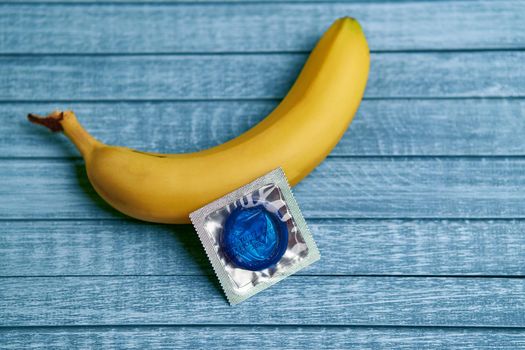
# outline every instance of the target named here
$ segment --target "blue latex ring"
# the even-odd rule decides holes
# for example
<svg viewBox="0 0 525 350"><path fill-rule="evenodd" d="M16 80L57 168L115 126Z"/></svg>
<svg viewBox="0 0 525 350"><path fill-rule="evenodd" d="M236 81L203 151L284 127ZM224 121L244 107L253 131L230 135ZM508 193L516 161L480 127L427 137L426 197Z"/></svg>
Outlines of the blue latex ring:
<svg viewBox="0 0 525 350"><path fill-rule="evenodd" d="M222 241L222 245L225 252L229 259L236 265L244 269L255 271L263 270L276 264L284 254L288 245L288 231L286 222L283 222L278 215L267 210L261 203L260 205L248 208L238 207L230 214L226 221Z"/></svg>

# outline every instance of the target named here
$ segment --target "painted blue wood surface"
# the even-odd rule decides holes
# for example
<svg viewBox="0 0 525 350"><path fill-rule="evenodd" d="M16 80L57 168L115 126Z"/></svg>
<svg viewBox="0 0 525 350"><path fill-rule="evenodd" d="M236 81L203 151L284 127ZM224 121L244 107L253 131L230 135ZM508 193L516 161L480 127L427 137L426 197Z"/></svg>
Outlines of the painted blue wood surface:
<svg viewBox="0 0 525 350"><path fill-rule="evenodd" d="M148 6L104 0L104 4L89 3L72 6L65 4L7 4L0 7L0 20L5 37L0 53L150 53L199 52L278 52L309 51L322 33L337 17L354 16L363 23L372 50L494 49L525 48L525 32L518 27L523 24L524 3L520 1L479 1L475 3L464 1L400 1L300 2L281 1L277 2L253 1L249 3L239 1L234 7L225 2L197 4L186 3L156 4ZM59 19L65 20L65 25L56 25Z"/></svg>
<svg viewBox="0 0 525 350"><path fill-rule="evenodd" d="M350 220L308 219L309 227L315 236L320 250L324 253L322 264L315 264L299 272L304 275L379 275L400 276L407 275L430 276L516 276L525 275L525 252L522 248L525 244L525 220L396 220L384 219ZM0 222L0 242L4 255L0 262L0 276L57 276L196 275L211 274L212 269L191 226L152 225L132 220L57 220L19 221L8 220Z"/></svg>
<svg viewBox="0 0 525 350"><path fill-rule="evenodd" d="M311 219L331 218L342 219L392 218L397 219L407 218L414 219L458 218L481 219L525 219L525 199L520 190L525 184L525 159L520 157L496 157L492 158L464 157L329 157L302 182L294 188L294 193L306 218ZM123 216L99 198L89 183L82 161L69 159L32 159L7 159L2 161L0 189L4 200L0 204L0 219L103 219L122 218Z"/></svg>
<svg viewBox="0 0 525 350"><path fill-rule="evenodd" d="M1 104L2 116L10 122L0 124L0 132L3 141L0 145L0 153L5 157L79 157L72 144L65 142L63 137L50 136L48 131L29 125L23 116L29 111L43 113L58 108L69 108L75 111L85 127L97 138L109 144L122 145L143 150L168 153L197 151L220 144L242 133L261 120L278 104L278 100L232 101L178 101L78 102L8 102ZM525 154L525 144L522 137L525 133L525 99L486 99L473 98L469 99L373 99L363 101L351 126L330 156L519 156ZM498 127L494 127L496 120Z"/></svg>
<svg viewBox="0 0 525 350"><path fill-rule="evenodd" d="M282 98L289 89L307 58L307 54L281 53L277 54L229 54L116 56L112 55L78 56L0 56L0 75L4 81L0 88L0 101L53 101L178 100L254 100ZM371 55L371 70L365 94L366 99L404 98L525 97L525 71L519 68L525 59L525 51L490 51L485 52L399 52L377 53ZM516 67L505 69L494 69L494 67Z"/></svg>
<svg viewBox="0 0 525 350"><path fill-rule="evenodd" d="M8 0L0 2L0 319L0 348L280 348L453 348L464 349L525 348L525 69L525 3L521 1L200 1L196 4L173 0L150 2L113 0L78 2L29 0L22 3ZM294 80L315 41L332 20L348 14L362 21L372 52L372 70L366 96L354 122L331 156L294 190L324 257L321 261L238 306L228 306L191 226L150 225L123 217L100 200L87 181L78 152L60 135L53 135L26 122L25 114L72 107L90 131L103 141L159 152L189 152L219 144L250 128L275 107Z"/></svg>
<svg viewBox="0 0 525 350"><path fill-rule="evenodd" d="M107 327L32 327L9 329L0 329L0 336L6 341L6 349L35 348L83 349L89 348L158 349L208 349L212 343L214 348L233 349L275 349L279 348L300 349L310 348L315 349L433 349L439 348L469 350L490 349L504 349L513 350L522 348L524 344L523 335L520 329L510 328L482 328L432 327L353 327L316 326L312 327L298 326L215 326L211 327L171 326L132 326L120 327L111 326Z"/></svg>

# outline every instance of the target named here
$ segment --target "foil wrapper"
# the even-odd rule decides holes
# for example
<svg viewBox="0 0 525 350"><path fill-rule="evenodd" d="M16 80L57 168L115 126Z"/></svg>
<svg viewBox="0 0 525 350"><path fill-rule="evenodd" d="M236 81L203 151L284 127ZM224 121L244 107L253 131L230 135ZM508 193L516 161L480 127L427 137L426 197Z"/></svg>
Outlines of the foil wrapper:
<svg viewBox="0 0 525 350"><path fill-rule="evenodd" d="M318 260L320 256L318 249L294 198L284 172L279 168L201 208L190 214L190 218L197 232L205 250L230 304L236 304L248 298ZM264 205L264 209L286 224L288 244L284 253L276 263L261 270L251 270L240 267L234 263L227 253L228 249L224 245L225 225L230 215L238 208L251 208Z"/></svg>

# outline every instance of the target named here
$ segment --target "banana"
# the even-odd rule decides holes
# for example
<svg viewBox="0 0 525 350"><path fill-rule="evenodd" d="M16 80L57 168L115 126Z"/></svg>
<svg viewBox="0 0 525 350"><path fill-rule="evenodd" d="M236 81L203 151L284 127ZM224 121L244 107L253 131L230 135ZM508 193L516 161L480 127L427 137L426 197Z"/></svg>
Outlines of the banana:
<svg viewBox="0 0 525 350"><path fill-rule="evenodd" d="M366 86L370 62L368 46L361 27L355 19L341 18L334 22L316 45L295 83L283 101L260 123L240 136L225 143L200 152L170 155L143 152L123 147L107 145L95 139L79 123L72 111L55 112L45 117L29 114L30 121L46 126L53 131L63 131L79 150L85 161L88 177L98 194L118 210L132 217L151 222L166 223L189 223L189 213L278 167L282 167L292 185L296 184L308 174L327 156L343 135L357 110Z"/></svg>

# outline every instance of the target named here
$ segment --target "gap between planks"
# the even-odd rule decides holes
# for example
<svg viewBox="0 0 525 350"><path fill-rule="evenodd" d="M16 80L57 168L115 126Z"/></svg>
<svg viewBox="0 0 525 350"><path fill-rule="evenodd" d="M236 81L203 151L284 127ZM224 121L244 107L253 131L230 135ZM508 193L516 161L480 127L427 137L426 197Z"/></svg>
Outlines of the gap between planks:
<svg viewBox="0 0 525 350"><path fill-rule="evenodd" d="M132 325L126 324L92 325L88 324L84 325L38 325L16 326L6 326L0 325L0 332L6 331L17 330L35 331L42 330L100 330L117 328L123 330L134 330L138 328L142 330L165 328L167 329L190 328L216 328L214 329L227 328L235 329L240 328L251 328L266 329L279 327L279 329L314 328L330 328L353 329L403 329L452 330L462 329L467 330L525 330L525 327L519 326L487 326L481 325L477 326L431 325L392 325L388 324L366 325L325 324L241 324L232 326L231 324L219 324L221 323L211 324L204 323L198 324L164 324L160 323L158 324L142 324Z"/></svg>
<svg viewBox="0 0 525 350"><path fill-rule="evenodd" d="M15 58L32 57L139 57L162 56L181 56L185 57L192 56L252 56L279 55L307 55L311 53L311 50L270 50L266 51L189 51L129 52L70 52L56 53L52 52L32 53L17 52L3 53L0 52L0 57L11 57ZM491 48L475 48L453 49L446 48L440 49L390 49L370 50L370 54L403 54L448 53L472 53L495 52L518 52L525 51L525 47L513 47Z"/></svg>

